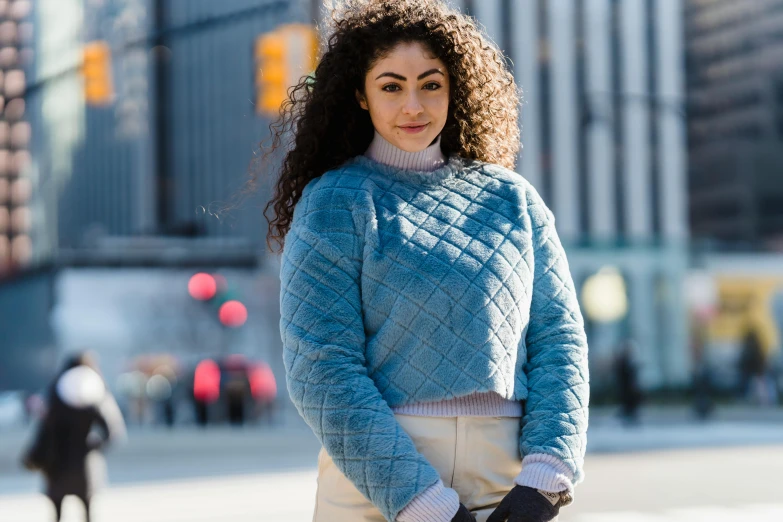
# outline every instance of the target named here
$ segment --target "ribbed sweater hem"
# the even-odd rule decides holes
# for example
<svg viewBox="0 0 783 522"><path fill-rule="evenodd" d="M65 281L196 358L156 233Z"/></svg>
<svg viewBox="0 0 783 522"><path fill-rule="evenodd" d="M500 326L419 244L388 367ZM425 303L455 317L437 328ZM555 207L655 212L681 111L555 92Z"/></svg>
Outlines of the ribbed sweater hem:
<svg viewBox="0 0 783 522"><path fill-rule="evenodd" d="M482 416L489 417L521 417L523 413L522 402L508 400L493 392L477 393L448 400L405 405L392 408L394 413L406 415L436 417Z"/></svg>

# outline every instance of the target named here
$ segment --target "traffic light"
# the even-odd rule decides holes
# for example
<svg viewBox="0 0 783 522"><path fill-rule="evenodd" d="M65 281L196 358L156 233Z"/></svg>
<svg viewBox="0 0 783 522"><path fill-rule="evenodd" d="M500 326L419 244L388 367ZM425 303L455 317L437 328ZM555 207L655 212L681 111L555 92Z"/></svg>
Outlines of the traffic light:
<svg viewBox="0 0 783 522"><path fill-rule="evenodd" d="M287 90L298 83L302 77L311 74L315 69L317 58L317 37L314 27L301 24L284 25L272 32L262 35L256 40L255 51L255 70L256 112L261 115L274 117L278 115L280 107L287 98Z"/></svg>
<svg viewBox="0 0 783 522"><path fill-rule="evenodd" d="M285 44L280 33L274 32L259 37L256 46L256 109L258 113L271 115L276 114L286 97L287 83L287 73L285 61Z"/></svg>
<svg viewBox="0 0 783 522"><path fill-rule="evenodd" d="M82 71L84 78L84 93L86 103L90 105L103 106L111 103L114 95L112 80L111 55L111 49L106 41L95 41L85 44L83 55L83 64Z"/></svg>

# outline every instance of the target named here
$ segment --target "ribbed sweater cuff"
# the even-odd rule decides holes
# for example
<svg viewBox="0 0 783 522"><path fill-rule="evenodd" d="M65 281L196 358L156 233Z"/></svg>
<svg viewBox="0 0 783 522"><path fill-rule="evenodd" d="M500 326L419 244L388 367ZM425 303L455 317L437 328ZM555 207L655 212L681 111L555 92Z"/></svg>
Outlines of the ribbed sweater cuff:
<svg viewBox="0 0 783 522"><path fill-rule="evenodd" d="M515 484L543 490L549 492L555 492L568 491L573 494L573 474L566 464L558 458L547 454L532 454L525 457L522 464L522 470L518 476L514 479Z"/></svg>
<svg viewBox="0 0 783 522"><path fill-rule="evenodd" d="M440 479L437 483L427 489L412 500L397 516L397 522L451 522L459 508L459 497L455 490L446 487Z"/></svg>

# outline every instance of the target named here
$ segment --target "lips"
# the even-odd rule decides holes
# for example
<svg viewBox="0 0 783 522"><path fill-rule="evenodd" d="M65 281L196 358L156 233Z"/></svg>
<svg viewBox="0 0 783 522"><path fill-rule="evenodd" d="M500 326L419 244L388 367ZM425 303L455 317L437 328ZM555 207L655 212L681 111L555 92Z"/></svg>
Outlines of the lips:
<svg viewBox="0 0 783 522"><path fill-rule="evenodd" d="M406 124L398 126L405 132L410 134L414 134L423 131L430 123L422 123L420 124Z"/></svg>

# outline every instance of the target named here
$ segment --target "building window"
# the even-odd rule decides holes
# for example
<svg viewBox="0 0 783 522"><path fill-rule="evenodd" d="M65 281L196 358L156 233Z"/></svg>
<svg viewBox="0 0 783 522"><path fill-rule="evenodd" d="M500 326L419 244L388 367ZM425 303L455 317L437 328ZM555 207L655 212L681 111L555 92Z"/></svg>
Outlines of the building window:
<svg viewBox="0 0 783 522"><path fill-rule="evenodd" d="M576 0L575 17L575 52L577 91L577 113L580 117L578 137L578 191L580 202L580 228L584 236L588 236L590 229L590 219L589 174L588 170L587 147L588 143L587 138L588 124L587 117L589 109L587 97L585 26L585 0Z"/></svg>
<svg viewBox="0 0 783 522"><path fill-rule="evenodd" d="M504 53L504 58L506 63L513 74L514 70L514 62L508 58L511 54L512 45L511 36L513 29L512 25L511 6L513 0L501 0L501 34L498 39Z"/></svg>
<svg viewBox="0 0 783 522"><path fill-rule="evenodd" d="M661 212L661 163L658 151L658 146L660 141L658 124L665 112L675 110L667 104L671 101L660 99L657 87L658 73L658 42L656 37L658 24L654 2L647 2L645 7L647 22L646 26L647 30L646 40L647 44L649 109L650 115L648 120L649 124L650 170L651 182L652 224L654 236L660 237L662 233Z"/></svg>
<svg viewBox="0 0 783 522"><path fill-rule="evenodd" d="M548 2L542 1L538 5L538 22L540 43L539 48L539 69L540 115L541 169L541 194L544 200L549 204L549 198L552 191L552 166L551 113L552 108L550 91L551 81L549 43Z"/></svg>
<svg viewBox="0 0 783 522"><path fill-rule="evenodd" d="M625 102L621 77L621 57L620 52L622 47L621 32L621 0L613 0L611 11L611 63L613 112L615 116L613 120L615 184L616 229L619 237L623 237L625 233L625 212L623 162L624 153L623 118Z"/></svg>

